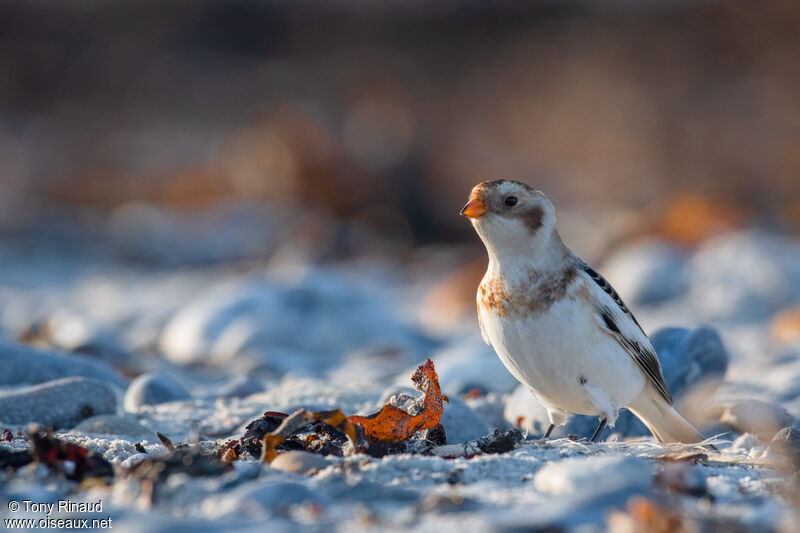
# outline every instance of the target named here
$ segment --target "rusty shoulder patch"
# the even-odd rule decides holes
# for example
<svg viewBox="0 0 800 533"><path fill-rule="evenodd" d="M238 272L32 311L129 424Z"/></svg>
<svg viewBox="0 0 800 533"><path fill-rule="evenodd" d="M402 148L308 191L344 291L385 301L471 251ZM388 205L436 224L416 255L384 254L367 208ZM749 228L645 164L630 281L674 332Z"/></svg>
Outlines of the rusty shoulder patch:
<svg viewBox="0 0 800 533"><path fill-rule="evenodd" d="M542 279L532 287L531 293L528 299L524 304L524 308L536 313L541 313L547 311L552 304L564 298L570 285L577 277L578 271L570 266L552 276Z"/></svg>
<svg viewBox="0 0 800 533"><path fill-rule="evenodd" d="M528 281L515 289L508 289L502 281L495 276L483 281L479 287L478 305L487 310L492 310L503 319L510 314L523 315L544 313L555 303L566 297L570 285L576 280L578 273L576 269L571 266L553 274L544 276L536 272L531 271Z"/></svg>
<svg viewBox="0 0 800 533"><path fill-rule="evenodd" d="M494 276L483 280L479 286L478 295L478 305L487 310L493 310L499 317L506 317L506 309L509 302L509 294L502 280Z"/></svg>

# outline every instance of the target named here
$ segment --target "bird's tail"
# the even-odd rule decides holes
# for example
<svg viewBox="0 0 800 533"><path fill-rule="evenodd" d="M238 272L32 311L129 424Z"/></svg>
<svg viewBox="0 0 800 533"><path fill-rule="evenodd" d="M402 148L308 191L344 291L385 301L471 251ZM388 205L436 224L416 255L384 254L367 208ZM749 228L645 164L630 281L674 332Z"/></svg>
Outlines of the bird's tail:
<svg viewBox="0 0 800 533"><path fill-rule="evenodd" d="M654 390L650 387L646 387L644 391L627 407L642 421L659 441L664 442L698 443L704 440L701 434Z"/></svg>

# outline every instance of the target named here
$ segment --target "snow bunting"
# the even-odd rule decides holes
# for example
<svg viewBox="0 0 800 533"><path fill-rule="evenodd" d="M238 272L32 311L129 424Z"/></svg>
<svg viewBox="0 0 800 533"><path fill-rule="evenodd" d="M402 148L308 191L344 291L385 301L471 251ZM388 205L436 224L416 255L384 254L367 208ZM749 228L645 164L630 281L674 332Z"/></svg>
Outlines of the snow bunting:
<svg viewBox="0 0 800 533"><path fill-rule="evenodd" d="M508 180L483 182L475 187L461 214L469 218L488 251L489 265L477 292L478 315L483 339L492 346L505 366L547 408L551 424L544 437L548 438L555 425L564 425L571 414L599 416L601 422L591 439L595 442L607 424L613 427L620 408L627 407L646 425L656 438L663 442L699 442L703 438L672 406L672 398L664 380L659 362L649 339L625 304L608 282L564 245L557 231L554 207L544 194L522 183Z"/></svg>

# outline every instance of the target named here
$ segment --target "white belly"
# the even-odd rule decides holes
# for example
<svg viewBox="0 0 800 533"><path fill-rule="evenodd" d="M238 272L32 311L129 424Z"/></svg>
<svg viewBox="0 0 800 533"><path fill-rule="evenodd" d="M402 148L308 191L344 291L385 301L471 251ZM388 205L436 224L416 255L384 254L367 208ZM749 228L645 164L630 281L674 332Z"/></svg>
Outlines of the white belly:
<svg viewBox="0 0 800 533"><path fill-rule="evenodd" d="M553 304L545 313L526 319L511 314L502 319L493 311L480 308L481 319L487 338L508 370L522 383L529 387L545 406L552 410L572 414L605 415L627 405L636 398L645 386L645 376L630 356L613 337L601 330L590 310L568 297Z"/></svg>

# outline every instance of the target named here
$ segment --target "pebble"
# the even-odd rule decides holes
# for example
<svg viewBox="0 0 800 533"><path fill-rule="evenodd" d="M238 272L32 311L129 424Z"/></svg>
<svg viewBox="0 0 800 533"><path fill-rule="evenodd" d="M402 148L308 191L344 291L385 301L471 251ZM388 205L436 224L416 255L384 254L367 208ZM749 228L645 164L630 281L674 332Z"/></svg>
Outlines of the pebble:
<svg viewBox="0 0 800 533"><path fill-rule="evenodd" d="M709 327L684 328L671 327L658 330L649 337L658 355L666 382L674 398L680 396L689 386L710 380L721 381L726 372L729 359L729 355L716 331Z"/></svg>
<svg viewBox="0 0 800 533"><path fill-rule="evenodd" d="M247 376L239 376L223 386L218 392L217 396L227 398L241 398L249 396L253 394L259 393L264 391L264 385L258 381Z"/></svg>
<svg viewBox="0 0 800 533"><path fill-rule="evenodd" d="M131 382L125 394L123 404L126 411L135 413L144 405L153 405L168 402L186 400L192 398L186 390L175 378L165 374L148 373L139 376Z"/></svg>
<svg viewBox="0 0 800 533"><path fill-rule="evenodd" d="M556 496L577 495L592 495L616 491L627 488L649 488L652 484L653 476L652 468L646 459L629 456L593 456L587 457L570 458L554 463L548 464L539 470L534 479L534 485L537 490Z"/></svg>
<svg viewBox="0 0 800 533"><path fill-rule="evenodd" d="M451 396L448 403L444 403L442 417L440 422L444 428L448 444L456 444L469 441L474 440L491 433L492 428L483 421L473 409L457 396Z"/></svg>
<svg viewBox="0 0 800 533"><path fill-rule="evenodd" d="M362 479L358 480L345 478L337 476L329 476L325 477L321 476L315 479L319 488L332 497L340 501L349 501L367 505L368 507L385 505L387 501L410 503L417 501L420 497L420 492L387 483L379 483Z"/></svg>
<svg viewBox="0 0 800 533"><path fill-rule="evenodd" d="M179 365L199 364L267 370L279 375L289 372L307 372L312 369L320 375L339 364L341 357L358 349L378 345L416 354L415 360L425 355L437 344L399 320L392 311L390 304L329 272L316 270L298 282L283 285L255 276L215 286L181 308L166 325L160 340L161 349L168 360Z"/></svg>
<svg viewBox="0 0 800 533"><path fill-rule="evenodd" d="M492 348L484 343L478 335L471 335L463 340L446 347L433 353L431 358L435 363L443 393L452 396L467 393L474 389L478 390L483 393L492 392L503 394L513 391L518 382L502 363ZM396 383L405 384L406 375L398 376Z"/></svg>
<svg viewBox="0 0 800 533"><path fill-rule="evenodd" d="M277 223L281 218L275 213L276 209L242 203L232 204L222 204L213 208L189 212L180 212L149 205L130 203L115 209L108 222L108 230L114 244L124 256L136 258L163 265L197 265L263 256L275 246L282 228Z"/></svg>
<svg viewBox="0 0 800 533"><path fill-rule="evenodd" d="M373 387L391 384L398 376L407 383L410 368L416 368L421 362L418 356L408 351L399 349L397 347L376 345L359 349L345 356L337 367L331 370L328 374L329 379L336 383L346 383L356 387Z"/></svg>
<svg viewBox="0 0 800 533"><path fill-rule="evenodd" d="M204 507L214 517L222 517L234 519L238 521L243 519L256 520L262 520L274 515L276 511L285 513L291 505L307 503L322 504L329 503L327 499L321 496L315 491L313 492L300 483L294 482L258 479L260 480L250 481L223 495L215 494L208 497L204 503Z"/></svg>
<svg viewBox="0 0 800 533"><path fill-rule="evenodd" d="M48 351L43 351L9 341L5 339L0 339L0 358L2 362L2 372L0 372L0 386L13 386L37 384L72 376L81 376L94 379L124 388L127 382L124 378L105 365L88 357Z"/></svg>
<svg viewBox="0 0 800 533"><path fill-rule="evenodd" d="M794 469L796 471L800 470L800 427L790 426L782 429L776 434L769 445L768 449L770 454L779 456L787 459Z"/></svg>
<svg viewBox="0 0 800 533"><path fill-rule="evenodd" d="M465 402L488 427L493 428L497 428L502 431L506 431L513 426L506 421L504 414L505 405L503 396L491 392L485 395L480 395L472 397L468 396L464 398Z"/></svg>
<svg viewBox="0 0 800 533"><path fill-rule="evenodd" d="M113 387L103 382L94 379L82 377L70 377L0 393L0 420L7 425L22 425L35 422L45 426L53 426L57 428L71 428L84 419L103 414L114 414L117 408L117 396Z"/></svg>
<svg viewBox="0 0 800 533"><path fill-rule="evenodd" d="M777 310L800 301L800 245L797 240L788 237L751 230L722 235L706 242L699 248L690 261L688 281L692 300L707 320L733 320L739 322L746 320L769 319Z"/></svg>
<svg viewBox="0 0 800 533"><path fill-rule="evenodd" d="M678 296L687 290L686 268L688 255L675 245L665 241L654 239L649 239L632 243L615 252L599 269L628 304L634 305L659 303Z"/></svg>
<svg viewBox="0 0 800 533"><path fill-rule="evenodd" d="M126 350L120 336L113 330L86 316L73 311L60 310L47 318L41 329L42 341L49 343L56 349L71 353L77 353L87 355L97 360L102 361L112 367L125 371L136 368L137 362L134 356Z"/></svg>
<svg viewBox="0 0 800 533"><path fill-rule="evenodd" d="M526 386L520 384L507 398L505 402L504 417L506 422L511 425L527 431L534 437L537 437L544 434L550 424L546 408L537 400Z"/></svg>
<svg viewBox="0 0 800 533"><path fill-rule="evenodd" d="M143 425L134 417L130 415L119 416L117 415L99 415L84 420L74 427L71 431L73 433L96 435L104 435L130 437L133 440L149 439L153 440L155 435L153 430Z"/></svg>
<svg viewBox="0 0 800 533"><path fill-rule="evenodd" d="M700 497L707 495L707 489L706 476L702 468L685 461L679 462L665 462L659 466L658 472L655 477L655 485L662 489L675 493L688 494Z"/></svg>
<svg viewBox="0 0 800 533"><path fill-rule="evenodd" d="M720 422L730 425L740 433L753 433L761 440L767 442L782 428L790 425L793 419L782 407L771 403L755 400L743 400L732 404L724 405L720 418Z"/></svg>
<svg viewBox="0 0 800 533"><path fill-rule="evenodd" d="M299 450L292 450L279 454L269 465L275 469L287 472L305 475L309 475L326 468L330 463L322 456Z"/></svg>

